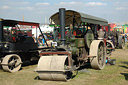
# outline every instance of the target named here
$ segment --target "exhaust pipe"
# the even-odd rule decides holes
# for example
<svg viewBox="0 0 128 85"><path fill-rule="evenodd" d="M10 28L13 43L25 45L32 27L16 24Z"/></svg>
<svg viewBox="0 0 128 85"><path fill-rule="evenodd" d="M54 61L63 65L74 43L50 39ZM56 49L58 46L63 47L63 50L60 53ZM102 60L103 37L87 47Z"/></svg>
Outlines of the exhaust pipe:
<svg viewBox="0 0 128 85"><path fill-rule="evenodd" d="M3 40L3 22L2 24L3 20L1 18L0 20L0 42L4 41Z"/></svg>
<svg viewBox="0 0 128 85"><path fill-rule="evenodd" d="M65 8L60 8L59 11L59 16L60 22L60 26L61 38L62 45L65 45L66 44L65 33Z"/></svg>

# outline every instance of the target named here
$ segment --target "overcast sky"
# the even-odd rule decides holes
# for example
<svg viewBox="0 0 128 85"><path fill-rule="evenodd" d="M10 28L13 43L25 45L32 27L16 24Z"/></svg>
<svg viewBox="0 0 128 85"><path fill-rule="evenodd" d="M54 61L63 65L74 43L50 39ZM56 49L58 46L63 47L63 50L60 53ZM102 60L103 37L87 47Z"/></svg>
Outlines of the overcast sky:
<svg viewBox="0 0 128 85"><path fill-rule="evenodd" d="M48 21L50 16L56 12L57 12L59 8L64 8L77 11L80 12L92 15L106 19L109 23L112 22L128 22L128 0L0 0L0 18L11 19L19 20L23 20L23 16L24 16L24 20L27 21L42 23L44 23L46 22L45 18L47 19L47 23Z"/></svg>

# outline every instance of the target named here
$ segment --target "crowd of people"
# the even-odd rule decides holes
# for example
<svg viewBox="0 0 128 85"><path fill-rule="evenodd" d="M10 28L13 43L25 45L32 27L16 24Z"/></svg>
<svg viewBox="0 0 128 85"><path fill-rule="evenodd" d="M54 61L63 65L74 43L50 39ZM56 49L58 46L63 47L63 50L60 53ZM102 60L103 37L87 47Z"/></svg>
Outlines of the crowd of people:
<svg viewBox="0 0 128 85"><path fill-rule="evenodd" d="M35 39L34 34L32 34L32 36L35 41L36 42L37 42L39 46L45 46L46 45L45 41L53 40L53 36L52 32L48 33L43 33L43 35L40 34L37 38L37 41L36 38Z"/></svg>
<svg viewBox="0 0 128 85"><path fill-rule="evenodd" d="M56 27L53 32L47 33L43 33L43 35L40 34L40 35L35 38L34 34L32 34L32 38L33 38L35 43L38 43L39 46L44 46L47 44L45 42L50 40L55 41L61 40L60 39L61 36L59 31ZM69 39L73 36L77 36L82 33L81 31L77 29L74 31L73 31L71 27L69 28L68 28L65 30L66 38L70 38ZM12 39L12 42L16 42L16 37L15 39L16 34L15 30L11 30L9 34L9 31L8 33L5 31L4 30L5 34L4 32L5 36L10 36L9 38L7 37L4 39L8 38L7 41L10 39L11 41ZM101 27L97 32L98 39L103 39L105 37L105 33L103 29ZM116 44L114 37L116 33L117 32L113 31L110 33L111 37L111 38L114 44ZM125 33L125 39L126 37L125 41L127 41L127 36ZM88 29L90 29L89 26ZM25 33L24 34L25 36ZM11 39L10 38L11 36Z"/></svg>

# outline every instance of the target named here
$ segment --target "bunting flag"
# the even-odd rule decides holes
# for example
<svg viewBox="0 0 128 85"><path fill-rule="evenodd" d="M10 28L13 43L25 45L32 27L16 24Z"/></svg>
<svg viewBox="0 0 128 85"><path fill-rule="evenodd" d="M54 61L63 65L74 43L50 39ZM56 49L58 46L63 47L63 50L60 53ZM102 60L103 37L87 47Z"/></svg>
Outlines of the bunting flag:
<svg viewBox="0 0 128 85"><path fill-rule="evenodd" d="M122 29L123 27L122 31L124 29L124 33L128 33L128 25L126 24L124 25L122 25Z"/></svg>
<svg viewBox="0 0 128 85"><path fill-rule="evenodd" d="M128 26L127 28L127 34L128 32Z"/></svg>
<svg viewBox="0 0 128 85"><path fill-rule="evenodd" d="M110 31L113 31L116 26L116 25L117 24L113 23L111 24L110 25L111 28Z"/></svg>

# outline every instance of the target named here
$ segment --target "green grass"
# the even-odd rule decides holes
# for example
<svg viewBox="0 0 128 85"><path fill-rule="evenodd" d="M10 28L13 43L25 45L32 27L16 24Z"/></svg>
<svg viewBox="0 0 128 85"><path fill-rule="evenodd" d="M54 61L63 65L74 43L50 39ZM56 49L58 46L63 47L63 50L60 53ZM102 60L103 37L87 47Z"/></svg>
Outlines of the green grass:
<svg viewBox="0 0 128 85"><path fill-rule="evenodd" d="M36 67L38 65L35 65L23 67L21 68L23 69L18 72L14 73L3 72L3 70L0 70L0 85L128 85L128 50L116 49L116 50L110 58L112 59L116 59L116 65L106 65L104 69L102 70L87 69L87 72L78 72L78 76L77 74L74 78L67 82L57 81L49 81L37 80L33 79L39 75L37 73L33 71Z"/></svg>

